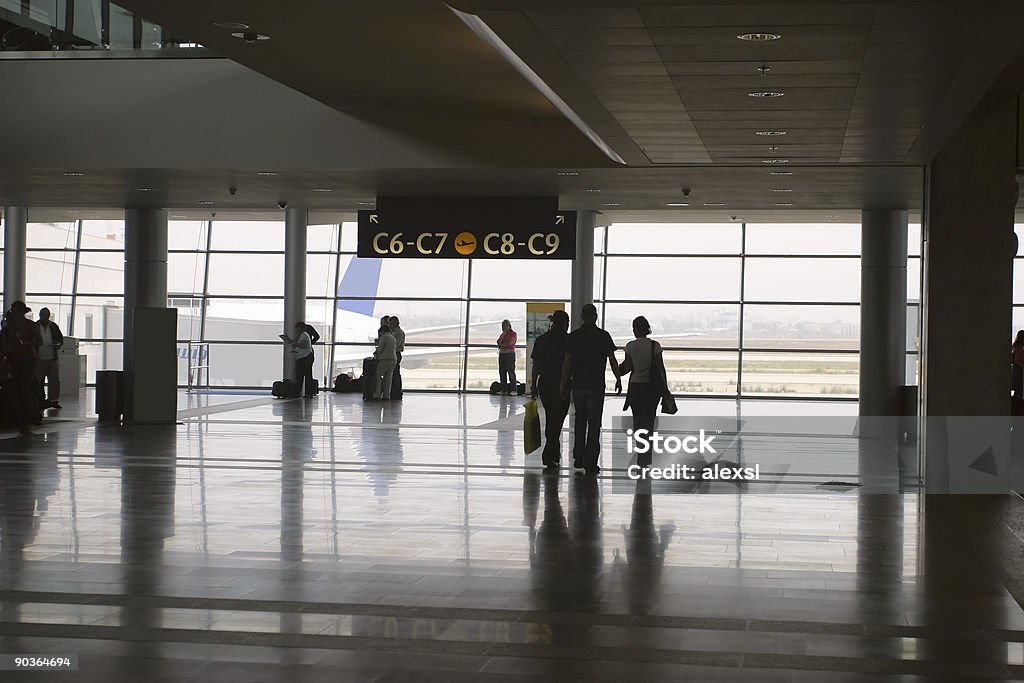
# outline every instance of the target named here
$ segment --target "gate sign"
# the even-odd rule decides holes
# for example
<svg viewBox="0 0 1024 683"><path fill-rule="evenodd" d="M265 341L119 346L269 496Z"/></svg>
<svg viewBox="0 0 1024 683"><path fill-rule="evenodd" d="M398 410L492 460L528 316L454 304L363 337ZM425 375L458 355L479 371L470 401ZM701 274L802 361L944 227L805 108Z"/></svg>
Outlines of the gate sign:
<svg viewBox="0 0 1024 683"><path fill-rule="evenodd" d="M414 212L409 210L389 211L383 207L377 211L362 210L358 212L358 256L366 258L435 258L514 259L574 259L576 247L576 211L523 212L495 210L490 215L476 211L433 211Z"/></svg>

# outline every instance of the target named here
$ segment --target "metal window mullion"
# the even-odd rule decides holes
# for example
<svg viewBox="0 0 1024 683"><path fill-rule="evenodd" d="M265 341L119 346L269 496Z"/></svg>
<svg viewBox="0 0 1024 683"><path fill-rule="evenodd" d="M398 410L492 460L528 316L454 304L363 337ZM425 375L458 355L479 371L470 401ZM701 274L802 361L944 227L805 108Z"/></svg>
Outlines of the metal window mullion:
<svg viewBox="0 0 1024 683"><path fill-rule="evenodd" d="M466 290L464 332L462 347L463 361L462 376L459 383L459 392L465 392L468 388L468 364L470 329L470 320L472 296L472 281L473 259L468 259L467 263L466 282Z"/></svg>
<svg viewBox="0 0 1024 683"><path fill-rule="evenodd" d="M83 228L83 220L79 218L77 228L75 257L72 277L71 298L71 309L67 331L69 335L74 335L74 328L80 265L81 243Z"/></svg>
<svg viewBox="0 0 1024 683"><path fill-rule="evenodd" d="M201 345L206 343L206 333L207 299L209 279L209 252L211 244L213 224L212 218L207 221L206 242L205 252L203 253L204 263L204 271L202 295L200 301L201 308L200 313L200 329L199 340ZM210 361L209 356L206 360L206 385L208 390L211 384ZM200 345L200 355L204 346ZM200 357L200 365L203 365L202 360ZM206 346L209 355L209 345Z"/></svg>
<svg viewBox="0 0 1024 683"><path fill-rule="evenodd" d="M333 303L331 333L330 348L328 353L329 357L329 368L328 375L330 380L335 368L336 332L337 316L339 297L340 275L341 246L342 242L343 224L339 222L338 227L336 263L335 275L333 286L333 295L332 299Z"/></svg>
<svg viewBox="0 0 1024 683"><path fill-rule="evenodd" d="M602 258L601 298L602 306L601 317L602 323L606 325L607 289L608 253L609 233L612 225L605 227L604 232L601 258Z"/></svg>
<svg viewBox="0 0 1024 683"><path fill-rule="evenodd" d="M740 279L738 329L738 357L736 398L739 399L743 396L742 386L743 376L744 332L745 322L745 276L746 252L746 229L747 225L744 221L741 225Z"/></svg>

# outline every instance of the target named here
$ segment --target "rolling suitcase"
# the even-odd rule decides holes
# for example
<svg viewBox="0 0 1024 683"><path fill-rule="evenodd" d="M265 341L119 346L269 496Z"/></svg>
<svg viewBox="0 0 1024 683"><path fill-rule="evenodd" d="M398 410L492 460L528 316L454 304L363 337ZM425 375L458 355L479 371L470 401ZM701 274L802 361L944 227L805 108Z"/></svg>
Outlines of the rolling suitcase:
<svg viewBox="0 0 1024 683"><path fill-rule="evenodd" d="M362 379L362 392L364 400L368 400L373 399L377 384L377 359L370 357L366 357L363 362Z"/></svg>

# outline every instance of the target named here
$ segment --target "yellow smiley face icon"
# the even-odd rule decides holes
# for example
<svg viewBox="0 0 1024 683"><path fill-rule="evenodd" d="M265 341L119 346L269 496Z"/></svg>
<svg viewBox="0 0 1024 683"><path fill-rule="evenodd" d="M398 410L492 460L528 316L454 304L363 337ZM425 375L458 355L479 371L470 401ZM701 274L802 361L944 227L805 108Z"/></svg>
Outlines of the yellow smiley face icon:
<svg viewBox="0 0 1024 683"><path fill-rule="evenodd" d="M461 232L456 236L454 244L456 250L460 255L467 256L473 254L477 247L477 238L472 233L466 232Z"/></svg>

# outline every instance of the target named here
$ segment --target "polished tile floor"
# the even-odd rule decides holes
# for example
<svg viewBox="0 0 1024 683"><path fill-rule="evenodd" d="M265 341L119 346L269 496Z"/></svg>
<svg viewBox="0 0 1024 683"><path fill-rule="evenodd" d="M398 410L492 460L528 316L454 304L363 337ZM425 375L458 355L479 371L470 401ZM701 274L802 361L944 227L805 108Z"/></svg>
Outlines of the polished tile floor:
<svg viewBox="0 0 1024 683"><path fill-rule="evenodd" d="M126 429L93 423L87 393L28 437L0 433L0 654L79 655L77 673L0 672L0 680L117 681L714 681L1009 680L1024 678L1024 612L1019 605L1022 513L1009 497L921 497L899 472L897 452L867 452L851 434L793 434L748 446L774 475L763 485L687 495L652 494L640 487L621 493L621 473L607 469L600 478L541 474L538 456L522 454L522 398L408 394L404 402L364 404L349 394L277 402L264 396L182 396L178 426ZM707 415L853 414L853 404L700 402L683 404L684 413ZM608 415L617 414L621 400L609 400Z"/></svg>

